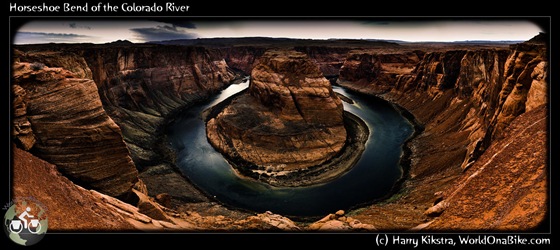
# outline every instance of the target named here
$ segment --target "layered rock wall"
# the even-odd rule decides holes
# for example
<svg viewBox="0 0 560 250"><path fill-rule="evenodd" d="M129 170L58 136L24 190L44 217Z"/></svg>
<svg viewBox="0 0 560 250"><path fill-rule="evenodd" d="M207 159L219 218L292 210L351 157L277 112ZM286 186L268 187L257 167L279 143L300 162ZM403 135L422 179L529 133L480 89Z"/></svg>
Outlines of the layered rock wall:
<svg viewBox="0 0 560 250"><path fill-rule="evenodd" d="M503 230L516 231L537 229L545 219L549 209L546 205L549 201L547 183L547 133L547 109L544 105L520 115L503 131L503 135L494 141L486 151L454 184L449 186L441 195L442 199L427 211L442 214L427 226L427 230L438 230L442 228L453 230Z"/></svg>
<svg viewBox="0 0 560 250"><path fill-rule="evenodd" d="M130 193L132 188L138 181L138 173L130 157L119 128L105 112L99 97L95 83L91 80L76 77L73 73L61 68L51 68L41 64L22 63L14 63L13 72L13 89L16 96L13 102L17 108L14 121L15 137L22 144L24 149L31 150L38 156L57 166L60 171L74 181L86 187L93 188L112 196L126 198Z"/></svg>
<svg viewBox="0 0 560 250"><path fill-rule="evenodd" d="M528 213L539 215L518 225L524 214L504 209L510 205L489 202L487 197L508 197L511 188L522 190L528 185L535 185L536 189L546 186L545 170L546 164L539 154L547 152L547 146L540 136L546 134L546 127L539 126L532 128L532 139L525 144L506 146L513 141L517 141L517 134L529 131L515 130L504 133L513 121L530 110L540 110L538 114L527 115L540 119L547 116L548 92L547 74L546 45L542 43L526 42L501 49L445 50L426 53L423 58L409 74L398 74L393 82L380 81L376 70L369 74L373 80L369 81L367 77L350 78L341 73L339 84L362 92L379 95L400 105L412 113L424 131L409 143L412 154L408 180L403 183L398 204L373 205L364 215L374 221L385 221L384 217L375 214L398 217L404 216L402 221L394 221L386 225L379 223L377 227L398 228L409 228L423 221L429 221L434 216L453 214L437 221L437 226L428 226L430 230L446 228L491 228L525 230L534 228L542 221L547 210L545 194L541 191L518 193L510 198L523 203ZM468 213L456 203L474 193L484 198L466 206L472 206L476 212ZM477 222L469 226L465 218L463 226L457 226L454 219L462 213L472 221L485 215L486 224ZM518 179L519 175L510 173L524 171L522 161L530 161L535 164L532 173L521 174L527 179ZM360 61L350 56L345 65L359 68ZM519 160L495 160L502 155L519 156ZM499 141L507 141L493 151L486 151ZM522 151L541 152L520 157ZM404 214L398 211L408 206L409 212ZM478 167L475 174L470 169L473 165ZM480 166L487 170L478 172ZM484 190L494 190L492 195ZM499 175L502 180L493 180ZM415 228L425 228L425 224Z"/></svg>
<svg viewBox="0 0 560 250"><path fill-rule="evenodd" d="M98 85L101 99L108 112L121 128L128 146L131 151L134 162L141 168L161 163L162 159L154 150L159 139L158 131L170 114L204 99L222 89L238 77L229 67L223 58L216 58L204 48L200 47L168 46L113 46L111 47L78 51L83 56L94 73L93 78Z"/></svg>
<svg viewBox="0 0 560 250"><path fill-rule="evenodd" d="M144 45L133 46L129 44L109 44L105 45L72 46L56 45L44 47L44 45L24 46L14 52L14 62L27 61L37 66L61 67L68 77L86 77L79 82L87 82L88 90L95 92L96 100L91 100L87 98L77 97L76 102L91 101L103 103L103 112L109 115L119 126L114 131L123 136L127 146L114 152L125 149L126 153L120 160L114 160L112 165L131 157L137 169L141 170L157 166L158 171L142 172L142 178L147 178L148 191L141 183L136 187L154 196L172 187L175 200L203 201L207 199L172 168L173 159L167 151L162 151L160 145L163 139L160 134L166 118L186 107L204 99L223 88L238 77L227 65L224 59L217 57L204 48L197 47ZM38 138L27 119L28 105L19 96L26 94L26 90L14 84L14 122L13 131L17 144L24 149L31 149ZM81 176L70 177L74 181L83 185L96 180L97 176L90 178ZM106 153L93 150L88 153L97 160L102 161ZM165 180L151 177L159 172L166 172ZM68 151L62 145L58 148L61 159ZM44 142L58 134L42 134ZM56 105L45 100L44 105ZM77 119L86 113L76 113ZM162 182L168 183L169 187L163 188ZM61 109L70 107L61 103ZM123 179L128 177L123 173ZM78 105L70 102L69 105Z"/></svg>
<svg viewBox="0 0 560 250"><path fill-rule="evenodd" d="M466 149L461 165L464 170L488 147L492 139L499 134L515 117L524 112L526 106L533 108L546 103L546 63L543 44L526 44L512 45L511 50L503 49L458 50L427 52L410 73L396 74L388 77L388 72L383 70L383 62L378 54L350 54L340 70L339 84L363 92L380 95L401 105L413 113L420 123L427 124L427 131L443 129L448 132L453 131L466 136L466 138L455 136L455 143L463 144Z"/></svg>
<svg viewBox="0 0 560 250"><path fill-rule="evenodd" d="M237 98L216 117L208 121L207 127L208 137L213 146L231 158L240 158L257 166L276 172L297 170L321 164L338 153L345 144L346 134L343 119L343 109L341 100L337 97L317 66L312 63L305 54L286 50L273 50L265 53L251 72L251 83L247 93Z"/></svg>

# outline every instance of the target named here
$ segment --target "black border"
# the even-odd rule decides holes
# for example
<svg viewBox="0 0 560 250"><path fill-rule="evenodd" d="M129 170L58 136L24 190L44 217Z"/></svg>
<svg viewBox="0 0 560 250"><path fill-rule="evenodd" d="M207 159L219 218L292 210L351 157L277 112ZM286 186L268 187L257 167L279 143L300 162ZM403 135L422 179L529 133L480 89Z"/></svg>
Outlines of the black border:
<svg viewBox="0 0 560 250"><path fill-rule="evenodd" d="M437 4L422 2L415 3L393 2L386 6L364 2L353 3L349 2L332 4L328 2L321 6L314 5L306 6L302 3L276 2L262 2L257 6L249 2L230 2L224 3L177 0L173 3L191 5L189 12L182 15L174 13L108 13L9 13L8 19L10 31L9 39L8 62L12 66L12 38L18 28L27 20L67 18L80 19L102 19L140 18L153 17L167 19L191 17L198 20L208 20L249 19L253 20L288 19L342 19L366 19L401 20L412 21L468 19L477 20L532 20L551 36L548 45L549 83L553 81L554 62L552 55L557 52L551 49L552 39L552 17L540 14L535 16L522 15L518 16L496 16L494 11L487 9L480 9L480 5L473 3L461 10L468 12L458 16L448 15L418 16L414 14L403 17L402 5L407 5L418 13L427 13L440 12ZM142 233L119 232L111 233L48 233L36 246L41 247L50 246L57 247L70 246L75 247L92 246L107 247L113 244L121 244L127 247L153 245L160 247L178 247L185 248L202 246L207 247L218 247L224 244L228 247L239 246L255 246L260 248L277 247L295 247L308 244L312 246L341 244L350 247L377 247L375 237L385 232L363 233L260 233L227 232L213 233L200 232L190 233ZM556 162L553 151L552 132L553 124L552 113L554 100L553 95L553 84L549 84L549 173L548 179L550 205L547 223L535 233L484 233L480 234L459 232L447 233L422 232L416 233L386 233L390 236L395 235L418 239L424 235L451 237L457 241L457 235L467 235L476 236L493 235L497 237L508 235L519 235L525 238L549 238L554 243L552 213L557 193L552 187L552 183L558 183L557 177L552 174L552 167ZM11 133L11 119L8 123L9 158L8 196L4 197L5 191L1 193L0 204L5 205L11 200L11 168L12 164ZM31 5L46 3L52 5L61 3L54 0L46 0L40 1L33 0L16 3ZM90 5L100 2L110 2L114 5L125 2L152 3L157 1L141 1L112 0L108 1L89 1ZM9 113L11 111L11 84L7 84ZM0 236L7 244L2 245L18 246L5 237ZM487 15L473 16L469 14L470 8L474 9L473 13L482 13ZM11 66L8 70L8 82L11 82ZM439 247L432 245L420 245L426 247ZM512 7L518 11L524 7Z"/></svg>

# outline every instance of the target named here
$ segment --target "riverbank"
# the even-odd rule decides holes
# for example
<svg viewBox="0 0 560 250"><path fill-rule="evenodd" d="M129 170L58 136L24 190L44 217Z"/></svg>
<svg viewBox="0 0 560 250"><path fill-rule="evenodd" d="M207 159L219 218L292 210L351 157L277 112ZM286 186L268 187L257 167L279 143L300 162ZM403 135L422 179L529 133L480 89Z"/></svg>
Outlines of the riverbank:
<svg viewBox="0 0 560 250"><path fill-rule="evenodd" d="M408 192L410 187L405 187L405 183L408 178L410 178L410 170L412 166L412 162L413 152L412 147L414 147L413 143L414 139L420 135L425 129L424 125L420 123L413 114L403 107L398 104L385 99L375 94L360 91L351 87L334 84L337 86L342 87L349 91L381 100L388 103L413 126L413 133L407 138L402 147L402 154L399 163L402 170L402 175L394 184L389 192L381 198L375 199L361 204L357 204L350 209L350 215L358 214L362 211L367 210L367 207L373 204L380 203L385 203L398 201L403 195L403 194ZM338 95L348 99L350 98L338 93Z"/></svg>
<svg viewBox="0 0 560 250"><path fill-rule="evenodd" d="M385 100L389 102L405 117L415 126L415 134L404 144L403 153L409 157L403 157L403 178L396 183L390 196L369 204L365 204L352 212L352 216L365 222L375 225L378 229L397 230L407 230L431 221L434 218L424 213L438 201L442 199L442 193L455 182L462 172L460 166L465 154L464 144L468 137L463 133L448 131L453 124L461 123L460 117L452 114L462 114L468 106L458 105L452 109L446 110L448 98L441 98L431 101L429 96L408 96L397 93L387 92L380 93L373 89L363 85L358 85L339 83L339 85L353 91ZM439 123L437 119L438 115L447 118L439 118L446 123Z"/></svg>

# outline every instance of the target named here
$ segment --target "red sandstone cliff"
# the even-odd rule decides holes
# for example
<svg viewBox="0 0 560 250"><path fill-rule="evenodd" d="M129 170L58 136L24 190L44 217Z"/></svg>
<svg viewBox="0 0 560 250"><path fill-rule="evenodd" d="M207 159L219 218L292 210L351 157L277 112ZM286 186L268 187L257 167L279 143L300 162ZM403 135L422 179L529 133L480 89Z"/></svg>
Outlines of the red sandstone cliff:
<svg viewBox="0 0 560 250"><path fill-rule="evenodd" d="M508 197L513 190L537 182L537 187L546 186L546 178L541 178L547 166L539 155L526 155L513 165L503 166L495 161L489 161L488 172L472 176L471 185L459 180L456 187L450 185L467 174L462 172L473 166L480 166L482 158L493 158L493 153L485 151L499 140L516 141L516 132L503 133L515 119L529 110L540 109L539 119L547 116L547 76L546 45L541 43L523 43L504 49L458 50L427 52L411 73L398 75L395 82L377 81L384 75L370 75L381 70L360 73L370 77L371 81L366 77L353 74L346 76L341 68L340 84L359 91L379 95L395 102L410 111L423 126L425 130L410 142L412 156L408 179L404 184L397 201L382 205L375 205L361 216L371 216L375 213L386 213L385 216L402 216L403 220L389 223L383 222L375 225L382 228L406 228L432 219L428 216L437 216L444 210L438 207L433 208L431 202L441 200L443 190L451 194L457 187L468 185L461 193L471 192L475 189L493 189L493 185L504 186L495 190L497 196ZM514 197L519 201L534 200L527 203L528 211L539 215L519 225L523 213L514 213L491 216L491 210L477 209L465 214L471 219L479 218L483 213L492 225L485 228L529 230L541 222L547 209L542 188L538 194L529 191ZM534 132L536 142L498 152L502 155L515 155L523 151L546 152L547 148L538 135L546 135L546 127L540 126ZM539 181L530 178L516 181L516 177L510 173L523 166L523 161L533 161L535 172L523 176L535 176ZM452 220L439 219L437 225L428 227L441 229L458 228ZM361 62L350 56L345 64L359 69ZM502 181L490 181L491 177L501 171ZM501 207L502 203L485 201L487 207ZM380 221L387 219L376 215L369 220ZM443 213L458 214L457 206L453 206L452 211ZM486 227L475 223L471 228L482 228ZM402 208L411 210L403 216ZM368 60L365 65L373 65ZM510 182L516 184L506 187Z"/></svg>
<svg viewBox="0 0 560 250"><path fill-rule="evenodd" d="M119 128L105 112L100 100L95 83L89 79L78 78L72 73L61 68L51 68L39 63L32 64L23 62L13 64L13 89L15 94L14 105L16 109L14 123L14 135L16 140L24 149L31 150L38 156L56 165L61 172L74 181L86 187L90 187L112 196L125 198L129 195L134 184L138 182L138 173L130 157Z"/></svg>

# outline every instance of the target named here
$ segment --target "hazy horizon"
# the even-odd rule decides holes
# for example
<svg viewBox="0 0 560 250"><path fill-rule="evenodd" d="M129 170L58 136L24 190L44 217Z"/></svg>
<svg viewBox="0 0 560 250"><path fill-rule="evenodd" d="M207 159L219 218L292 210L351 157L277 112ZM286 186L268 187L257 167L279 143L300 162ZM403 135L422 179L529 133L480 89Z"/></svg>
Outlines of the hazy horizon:
<svg viewBox="0 0 560 250"><path fill-rule="evenodd" d="M544 31L535 23L528 21L504 21L494 20L490 21L470 20L426 21L381 21L377 19L367 20L297 20L223 21L169 20L162 18L158 19L134 20L63 20L53 20L31 21L20 27L13 40L13 44L70 43L95 43L100 44L123 40L139 43L185 39L210 38L236 38L259 37L302 39L324 40L335 39L379 40L389 40L407 42L451 42L474 41L526 41Z"/></svg>

